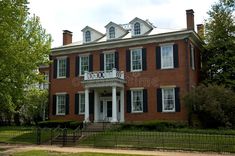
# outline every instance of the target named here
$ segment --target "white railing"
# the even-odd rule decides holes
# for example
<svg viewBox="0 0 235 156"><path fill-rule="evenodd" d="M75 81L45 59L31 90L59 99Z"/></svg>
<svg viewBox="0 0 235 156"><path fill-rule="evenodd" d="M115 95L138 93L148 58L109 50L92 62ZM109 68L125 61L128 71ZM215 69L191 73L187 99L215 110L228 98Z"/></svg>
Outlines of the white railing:
<svg viewBox="0 0 235 156"><path fill-rule="evenodd" d="M122 71L117 71L115 68L111 71L101 71L87 72L87 70L84 74L84 80L97 80L102 79L117 78L125 80L124 79L124 72Z"/></svg>

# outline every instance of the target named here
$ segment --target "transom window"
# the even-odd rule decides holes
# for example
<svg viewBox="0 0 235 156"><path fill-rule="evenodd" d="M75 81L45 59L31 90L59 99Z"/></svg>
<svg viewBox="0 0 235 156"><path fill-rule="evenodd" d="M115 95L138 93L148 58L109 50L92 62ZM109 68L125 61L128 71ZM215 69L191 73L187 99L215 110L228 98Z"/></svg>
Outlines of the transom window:
<svg viewBox="0 0 235 156"><path fill-rule="evenodd" d="M79 96L79 114L84 114L85 112L85 94L84 93L80 93Z"/></svg>
<svg viewBox="0 0 235 156"><path fill-rule="evenodd" d="M173 64L173 45L163 45L165 46L161 46L161 67L164 69L168 68L172 68L174 67Z"/></svg>
<svg viewBox="0 0 235 156"><path fill-rule="evenodd" d="M113 26L109 28L109 38L111 39L115 38L115 28Z"/></svg>
<svg viewBox="0 0 235 156"><path fill-rule="evenodd" d="M164 112L174 112L175 110L175 88L163 88L162 91L162 101L163 107L162 107Z"/></svg>
<svg viewBox="0 0 235 156"><path fill-rule="evenodd" d="M107 71L111 71L114 67L115 69L115 57L114 53L105 53L104 56L104 61L105 59L104 63L105 63L104 67L105 69L103 70Z"/></svg>
<svg viewBox="0 0 235 156"><path fill-rule="evenodd" d="M132 100L131 99L132 103L132 112L143 112L143 90L132 90L131 92Z"/></svg>
<svg viewBox="0 0 235 156"><path fill-rule="evenodd" d="M138 22L137 21L134 25L134 35L140 35L141 34L140 23Z"/></svg>
<svg viewBox="0 0 235 156"><path fill-rule="evenodd" d="M142 69L142 49L132 49L131 52L131 71L141 71Z"/></svg>
<svg viewBox="0 0 235 156"><path fill-rule="evenodd" d="M57 95L56 97L56 101L57 109L55 110L57 110L56 114L59 115L65 115L65 111L66 101L66 95L64 94L60 95Z"/></svg>
<svg viewBox="0 0 235 156"><path fill-rule="evenodd" d="M58 58L57 65L57 77L60 78L65 78L66 76L66 58L62 58L64 59L61 58L59 60Z"/></svg>
<svg viewBox="0 0 235 156"><path fill-rule="evenodd" d="M86 31L85 34L85 40L86 42L90 42L91 40L91 35L90 31Z"/></svg>
<svg viewBox="0 0 235 156"><path fill-rule="evenodd" d="M89 71L89 56L80 56L80 66L79 64L80 70L80 74L79 72L80 76L83 76L85 72L85 71Z"/></svg>

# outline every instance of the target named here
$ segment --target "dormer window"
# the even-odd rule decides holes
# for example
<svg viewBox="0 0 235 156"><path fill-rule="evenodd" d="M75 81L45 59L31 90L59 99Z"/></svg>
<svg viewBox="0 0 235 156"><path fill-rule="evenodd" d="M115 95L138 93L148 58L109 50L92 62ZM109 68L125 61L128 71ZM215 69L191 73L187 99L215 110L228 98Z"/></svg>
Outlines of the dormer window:
<svg viewBox="0 0 235 156"><path fill-rule="evenodd" d="M91 35L90 31L86 31L85 34L85 40L86 42L90 42L91 40Z"/></svg>
<svg viewBox="0 0 235 156"><path fill-rule="evenodd" d="M140 23L138 22L137 21L134 25L134 35L140 35L141 34Z"/></svg>
<svg viewBox="0 0 235 156"><path fill-rule="evenodd" d="M115 38L115 28L113 26L109 28L109 38L111 39Z"/></svg>

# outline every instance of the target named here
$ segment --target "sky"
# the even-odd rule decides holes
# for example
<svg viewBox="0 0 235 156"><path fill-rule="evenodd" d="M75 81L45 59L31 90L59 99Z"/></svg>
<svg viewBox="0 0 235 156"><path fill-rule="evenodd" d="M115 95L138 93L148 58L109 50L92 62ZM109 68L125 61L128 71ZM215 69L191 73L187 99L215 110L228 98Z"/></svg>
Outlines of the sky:
<svg viewBox="0 0 235 156"><path fill-rule="evenodd" d="M62 34L63 30L68 30L73 32L73 42L82 40L82 34L81 30L86 26L89 26L101 32L101 33L105 33L106 31L104 26L108 24L111 21L118 24L126 24L136 17L138 17L144 20L148 19L152 23L158 28L171 29L175 29L186 28L186 15L185 10L190 9L194 10L195 25L198 24L203 24L206 18L208 17L207 12L211 9L211 5L219 0L29 0L29 11L31 15L35 14L35 15L40 17L41 26L46 29L46 32L52 35L53 42L52 43L52 47L57 47L62 45Z"/></svg>

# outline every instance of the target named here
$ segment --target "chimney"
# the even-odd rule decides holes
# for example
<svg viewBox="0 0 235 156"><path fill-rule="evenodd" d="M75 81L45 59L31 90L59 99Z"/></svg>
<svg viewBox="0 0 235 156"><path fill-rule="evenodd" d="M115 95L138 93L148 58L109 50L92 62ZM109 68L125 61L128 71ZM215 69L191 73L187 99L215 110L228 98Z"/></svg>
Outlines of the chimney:
<svg viewBox="0 0 235 156"><path fill-rule="evenodd" d="M197 31L198 35L202 38L204 38L204 25L202 24L197 24Z"/></svg>
<svg viewBox="0 0 235 156"><path fill-rule="evenodd" d="M187 26L187 30L194 30L194 13L193 9L189 9L191 10L186 10L186 14Z"/></svg>
<svg viewBox="0 0 235 156"><path fill-rule="evenodd" d="M63 45L66 45L72 43L72 32L68 30L63 30Z"/></svg>

